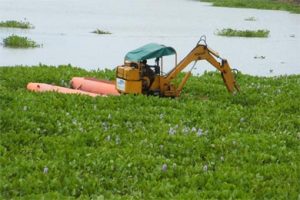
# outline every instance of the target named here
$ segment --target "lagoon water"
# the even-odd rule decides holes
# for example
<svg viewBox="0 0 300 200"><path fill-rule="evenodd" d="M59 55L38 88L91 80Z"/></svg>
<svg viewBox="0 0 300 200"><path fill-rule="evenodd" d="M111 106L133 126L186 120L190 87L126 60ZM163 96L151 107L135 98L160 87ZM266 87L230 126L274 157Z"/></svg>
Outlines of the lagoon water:
<svg viewBox="0 0 300 200"><path fill-rule="evenodd" d="M122 63L126 52L148 43L153 42L159 43L174 47L178 53L178 60L180 60L195 46L201 35L206 35L208 45L228 60L232 68L236 68L244 73L253 75L268 76L300 73L300 15L293 14L283 11L273 11L249 9L223 8L212 7L209 3L204 3L197 1L187 0L88 0L0 0L0 21L9 20L27 20L36 27L31 30L24 30L0 28L0 41L12 34L26 36L44 45L42 48L28 49L15 49L0 47L0 66L27 65L36 65L40 63L50 65L71 64L86 69L113 68ZM215 32L222 28L245 29L270 29L270 38L234 38L217 36ZM198 63L194 73L201 73L205 70L214 70L214 68L204 61ZM164 61L166 71L174 67L174 57L168 57ZM112 35L99 35L90 33L97 28L112 32ZM257 21L245 21L250 17L255 17Z"/></svg>

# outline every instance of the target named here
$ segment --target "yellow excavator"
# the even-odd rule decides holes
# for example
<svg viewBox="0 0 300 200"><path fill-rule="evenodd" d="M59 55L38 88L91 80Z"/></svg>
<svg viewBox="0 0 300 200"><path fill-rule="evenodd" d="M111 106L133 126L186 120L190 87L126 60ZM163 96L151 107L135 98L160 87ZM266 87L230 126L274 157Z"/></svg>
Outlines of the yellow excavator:
<svg viewBox="0 0 300 200"><path fill-rule="evenodd" d="M188 79L191 75L191 71L194 67L197 61L202 60L206 60L217 69L220 71L225 85L228 91L232 94L235 90L239 91L239 87L236 82L232 71L226 59L221 58L218 53L214 51L207 46L205 36L202 36L197 44L184 59L177 64L177 54L174 48L154 43L151 43L141 47L126 54L124 65L116 67L116 89L122 94L151 94L160 96L173 97L179 96ZM175 67L166 74L163 73L163 56L167 56L170 55L175 55ZM195 62L191 70L186 73L184 77L178 85L173 84L172 82L193 60ZM147 59L155 59L155 65L152 66L147 64ZM217 59L221 60L219 63Z"/></svg>
<svg viewBox="0 0 300 200"><path fill-rule="evenodd" d="M214 51L209 48L206 43L205 37L201 37L195 48L180 62L177 65L177 54L174 48L154 43L148 44L126 54L124 65L116 67L116 82L111 82L82 77L73 77L71 81L71 85L73 89L67 88L41 83L29 83L27 86L28 90L40 92L49 91L53 91L63 93L71 93L88 95L93 96L99 96L127 94L141 94L162 96L169 97L178 97L191 74L192 69L195 67L197 61L202 60L206 60L221 72L221 75L228 91L232 94L235 90L239 91L239 88L235 80L234 75L226 59L222 59L217 52ZM163 73L163 56L175 55L175 67L166 74ZM194 60L195 62L191 69L185 75L179 84L174 84L174 81L182 71ZM155 65L148 65L146 61L150 59L155 59Z"/></svg>

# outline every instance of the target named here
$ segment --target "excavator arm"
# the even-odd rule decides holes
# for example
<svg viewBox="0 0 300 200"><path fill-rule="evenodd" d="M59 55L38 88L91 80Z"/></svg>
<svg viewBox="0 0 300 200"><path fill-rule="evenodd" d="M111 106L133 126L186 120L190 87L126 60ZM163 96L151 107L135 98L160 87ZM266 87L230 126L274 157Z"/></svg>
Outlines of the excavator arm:
<svg viewBox="0 0 300 200"><path fill-rule="evenodd" d="M230 67L226 59L222 59L217 52L214 51L209 48L208 48L206 44L199 44L199 41L196 46L183 60L164 77L164 79L161 83L161 87L165 88L164 92L166 96L174 96L172 95L178 96L186 82L191 75L191 72L188 72L185 76L182 81L176 89L176 91L168 90L166 86L170 86L170 84L171 80L175 78L180 72L188 66L191 62L201 60L205 60L207 61L217 69L220 71L225 85L227 89L230 93L233 93L235 89L239 92L239 87L236 82L234 76ZM218 62L217 59L221 59L221 62Z"/></svg>

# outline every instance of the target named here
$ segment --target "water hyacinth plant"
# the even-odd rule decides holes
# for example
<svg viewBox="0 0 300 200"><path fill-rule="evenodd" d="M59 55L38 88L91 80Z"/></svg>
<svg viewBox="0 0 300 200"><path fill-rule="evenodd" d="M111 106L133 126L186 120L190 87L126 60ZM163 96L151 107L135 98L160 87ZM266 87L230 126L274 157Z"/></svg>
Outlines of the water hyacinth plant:
<svg viewBox="0 0 300 200"><path fill-rule="evenodd" d="M7 21L1 21L0 23L0 27L11 28L17 28L26 29L30 29L34 28L34 26L28 22L23 21L9 20Z"/></svg>
<svg viewBox="0 0 300 200"><path fill-rule="evenodd" d="M218 30L216 34L221 36L236 37L258 37L265 38L269 36L270 31L268 30L261 30L263 29L252 31L254 30L236 30L229 28L224 28L226 29Z"/></svg>
<svg viewBox="0 0 300 200"><path fill-rule="evenodd" d="M8 37L4 39L3 38L3 43L5 47L16 48L29 48L40 47L41 45L36 43L36 42L26 37L19 36L15 35L12 35Z"/></svg>
<svg viewBox="0 0 300 200"><path fill-rule="evenodd" d="M252 17L245 18L244 20L247 21L257 21L257 19L256 18L252 16Z"/></svg>
<svg viewBox="0 0 300 200"><path fill-rule="evenodd" d="M140 95L126 95L107 97L95 97L61 94L52 92L38 93L26 91L27 82L43 82L64 86L65 82L75 76L92 77L113 80L116 72L112 70L100 70L90 71L70 66L53 67L41 65L30 67L0 67L0 180L0 199L297 199L299 195L300 165L300 124L299 120L300 110L300 75L272 77L256 77L238 73L237 80L242 91L233 96L226 91L219 73L208 72L200 76L191 76L180 97L174 99Z"/></svg>
<svg viewBox="0 0 300 200"><path fill-rule="evenodd" d="M95 30L91 33L100 34L111 34L111 32L100 30L101 29L97 29Z"/></svg>

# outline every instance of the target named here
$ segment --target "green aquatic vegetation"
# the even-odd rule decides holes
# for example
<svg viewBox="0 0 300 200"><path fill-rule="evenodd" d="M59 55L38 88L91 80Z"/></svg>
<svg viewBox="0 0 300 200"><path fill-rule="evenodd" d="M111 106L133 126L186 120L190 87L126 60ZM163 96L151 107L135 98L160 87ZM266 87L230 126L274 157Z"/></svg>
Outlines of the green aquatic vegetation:
<svg viewBox="0 0 300 200"><path fill-rule="evenodd" d="M247 21L257 21L257 19L256 18L252 16L252 17L245 18L244 20Z"/></svg>
<svg viewBox="0 0 300 200"><path fill-rule="evenodd" d="M226 29L218 30L216 34L221 36L236 37L258 37L265 38L269 36L270 31L268 30L261 30L263 29L252 31L254 30L236 30L229 28L224 28Z"/></svg>
<svg viewBox="0 0 300 200"><path fill-rule="evenodd" d="M36 42L26 37L19 36L15 35L11 35L4 39L3 40L3 44L5 47L16 48L29 48L40 47L41 45L36 43Z"/></svg>
<svg viewBox="0 0 300 200"><path fill-rule="evenodd" d="M294 2L290 1L270 0L250 0L252 1L246 0L201 0L199 1L205 2L209 2L213 3L213 6L224 7L228 7L247 8L263 9L276 10L283 10L288 11L294 13L300 13L300 6L299 1L292 1Z"/></svg>
<svg viewBox="0 0 300 200"><path fill-rule="evenodd" d="M8 20L6 21L1 21L0 23L0 27L11 28L17 28L26 29L30 29L34 28L34 26L28 22L24 21Z"/></svg>
<svg viewBox="0 0 300 200"><path fill-rule="evenodd" d="M0 67L0 178L0 199L98 199L257 199L297 199L299 195L300 163L300 117L300 75L272 77L256 77L237 73L237 80L241 88L241 92L233 96L227 93L219 73L208 72L200 76L191 76L180 97L175 99L138 95L129 95L93 98L88 96L59 94L51 92L36 93L25 90L28 82L42 82L64 86L73 76L84 76L112 80L116 73L111 70L101 70L89 71L70 66L53 67L40 65L33 67Z"/></svg>
<svg viewBox="0 0 300 200"><path fill-rule="evenodd" d="M111 34L111 32L105 31L98 29L97 29L91 33L100 34Z"/></svg>

